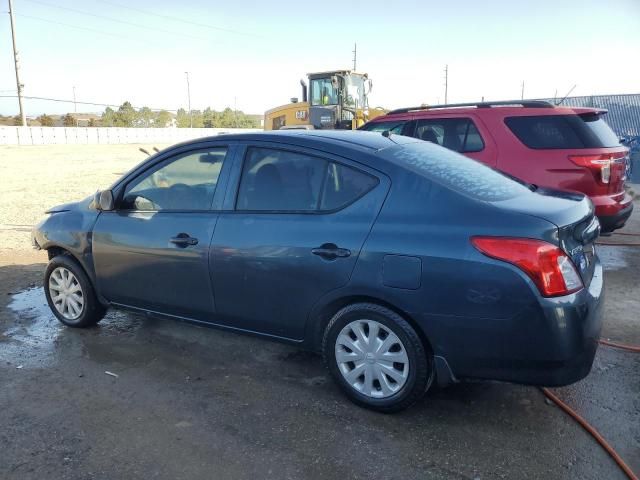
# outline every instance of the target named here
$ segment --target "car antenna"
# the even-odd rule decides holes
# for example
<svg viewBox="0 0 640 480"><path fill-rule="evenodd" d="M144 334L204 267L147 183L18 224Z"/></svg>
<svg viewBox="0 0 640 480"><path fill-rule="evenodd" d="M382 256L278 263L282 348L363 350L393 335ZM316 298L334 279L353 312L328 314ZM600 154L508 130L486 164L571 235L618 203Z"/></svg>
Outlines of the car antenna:
<svg viewBox="0 0 640 480"><path fill-rule="evenodd" d="M398 143L391 138L391 134L390 130L385 130L381 132L382 136L389 139L390 140L395 143Z"/></svg>
<svg viewBox="0 0 640 480"><path fill-rule="evenodd" d="M157 153L161 152L160 151L156 146L153 146L153 150Z"/></svg>
<svg viewBox="0 0 640 480"><path fill-rule="evenodd" d="M554 104L557 106L563 103L564 101L569 95L576 87L577 86L575 83L574 85L561 100L558 101Z"/></svg>

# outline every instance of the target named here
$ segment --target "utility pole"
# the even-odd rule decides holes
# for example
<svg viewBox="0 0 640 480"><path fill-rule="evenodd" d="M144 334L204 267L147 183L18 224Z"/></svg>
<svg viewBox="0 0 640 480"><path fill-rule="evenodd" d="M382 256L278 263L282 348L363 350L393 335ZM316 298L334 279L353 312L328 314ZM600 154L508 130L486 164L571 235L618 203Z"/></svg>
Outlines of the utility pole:
<svg viewBox="0 0 640 480"><path fill-rule="evenodd" d="M22 98L23 92L23 86L20 81L19 74L19 58L16 43L15 24L12 0L8 0L10 21L11 29L14 58L18 100L19 102L19 108L22 126L27 126L25 113L24 111Z"/></svg>
<svg viewBox="0 0 640 480"><path fill-rule="evenodd" d="M354 43L353 56L353 70L356 71L357 57L357 43Z"/></svg>
<svg viewBox="0 0 640 480"><path fill-rule="evenodd" d="M76 88L74 85L72 88L73 92L74 112L74 118L76 126L77 128L79 125L79 123L77 115L77 111L76 94Z"/></svg>
<svg viewBox="0 0 640 480"><path fill-rule="evenodd" d="M185 72L187 85L188 105L189 114L190 120L190 128L193 128L193 120L191 108L190 94L189 73L190 72Z"/></svg>
<svg viewBox="0 0 640 480"><path fill-rule="evenodd" d="M525 82L523 79L521 89L521 100L524 100L524 94Z"/></svg>
<svg viewBox="0 0 640 480"><path fill-rule="evenodd" d="M445 82L444 87L445 85L444 99L444 103L447 104L448 102L448 65L445 65L445 71L444 69L445 77Z"/></svg>

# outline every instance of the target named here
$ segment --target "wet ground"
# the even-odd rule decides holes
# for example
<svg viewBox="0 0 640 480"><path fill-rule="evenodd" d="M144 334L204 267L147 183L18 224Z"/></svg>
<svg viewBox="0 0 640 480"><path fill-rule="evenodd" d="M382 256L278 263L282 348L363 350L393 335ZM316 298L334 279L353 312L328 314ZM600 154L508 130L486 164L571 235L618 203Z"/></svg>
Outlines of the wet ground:
<svg viewBox="0 0 640 480"><path fill-rule="evenodd" d="M0 479L152 479L337 478L502 479L624 479L624 475L591 437L556 407L548 403L537 388L497 383L464 383L428 394L418 406L398 415L380 415L358 408L347 401L329 379L318 357L281 344L187 324L112 311L95 329L79 330L62 327L49 312L40 285L44 263L44 253L0 255ZM582 383L554 390L598 428L636 472L640 472L640 355L601 346L591 373ZM606 266L607 293L603 337L640 346L640 247L602 247L599 252ZM636 204L636 213L626 231L640 232L640 205ZM613 236L602 241L640 242L640 238Z"/></svg>

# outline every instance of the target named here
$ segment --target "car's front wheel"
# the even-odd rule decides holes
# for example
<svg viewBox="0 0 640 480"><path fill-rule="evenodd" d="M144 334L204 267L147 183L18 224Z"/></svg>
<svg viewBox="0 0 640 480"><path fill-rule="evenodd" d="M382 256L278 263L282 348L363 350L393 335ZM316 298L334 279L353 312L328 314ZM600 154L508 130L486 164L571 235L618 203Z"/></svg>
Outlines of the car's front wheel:
<svg viewBox="0 0 640 480"><path fill-rule="evenodd" d="M50 260L45 273L44 288L47 301L54 315L65 325L73 327L86 327L94 325L104 317L106 310L98 301L90 281L82 268L74 259L67 255L59 255Z"/></svg>
<svg viewBox="0 0 640 480"><path fill-rule="evenodd" d="M417 333L409 323L394 311L376 304L362 303L347 306L335 314L325 329L322 348L325 363L334 378L350 399L359 405L375 410L388 413L399 411L410 406L423 396L431 384L434 376L433 363L430 355Z"/></svg>

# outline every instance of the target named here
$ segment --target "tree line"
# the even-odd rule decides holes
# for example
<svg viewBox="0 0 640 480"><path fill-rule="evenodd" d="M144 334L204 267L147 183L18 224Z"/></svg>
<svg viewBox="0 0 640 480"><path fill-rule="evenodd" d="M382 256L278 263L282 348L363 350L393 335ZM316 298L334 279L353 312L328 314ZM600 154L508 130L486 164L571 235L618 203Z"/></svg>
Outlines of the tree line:
<svg viewBox="0 0 640 480"><path fill-rule="evenodd" d="M108 106L99 118L91 118L88 122L89 127L163 128L173 126L180 128L188 128L192 126L196 128L259 128L260 124L256 116L248 115L241 111L235 111L230 108L226 108L221 111L216 111L208 107L204 110L193 110L189 112L181 107L175 115L166 110L154 111L147 107L136 109L127 101L115 109ZM35 118L42 127L52 127L56 125L56 117L45 114ZM60 118L60 123L66 127L78 126L78 118L71 113L67 113ZM0 123L21 126L20 115L0 118Z"/></svg>

